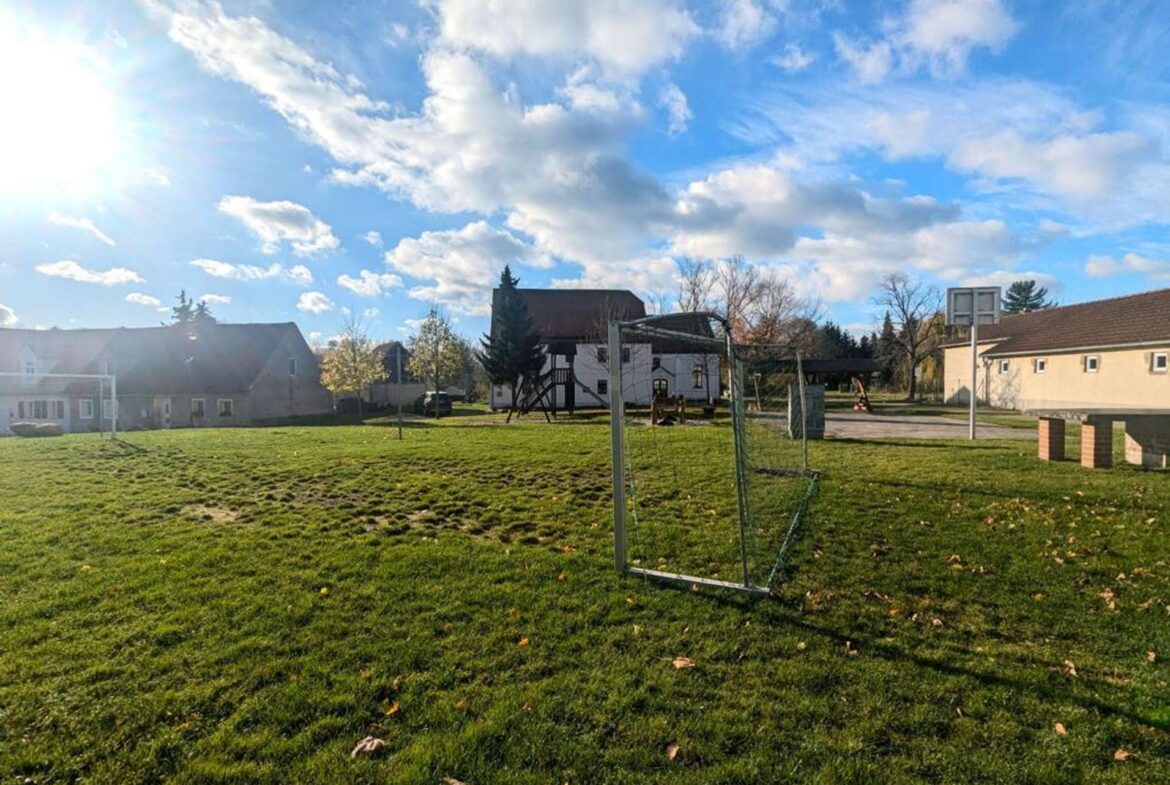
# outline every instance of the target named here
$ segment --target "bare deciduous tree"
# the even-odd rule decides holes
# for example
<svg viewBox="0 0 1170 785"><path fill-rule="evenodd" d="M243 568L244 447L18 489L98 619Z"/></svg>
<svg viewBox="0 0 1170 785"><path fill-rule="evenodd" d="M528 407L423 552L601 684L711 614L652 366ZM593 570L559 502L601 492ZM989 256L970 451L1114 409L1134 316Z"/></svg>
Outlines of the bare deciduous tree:
<svg viewBox="0 0 1170 785"><path fill-rule="evenodd" d="M677 307L680 312L699 312L712 310L711 296L714 285L714 272L709 261L685 256L676 260L680 285Z"/></svg>
<svg viewBox="0 0 1170 785"><path fill-rule="evenodd" d="M874 298L875 303L887 310L896 329L895 345L905 364L908 378L908 400L914 400L917 394L916 371L925 358L929 356L940 336L935 317L941 307L941 294L937 287L899 272L890 275L883 279Z"/></svg>

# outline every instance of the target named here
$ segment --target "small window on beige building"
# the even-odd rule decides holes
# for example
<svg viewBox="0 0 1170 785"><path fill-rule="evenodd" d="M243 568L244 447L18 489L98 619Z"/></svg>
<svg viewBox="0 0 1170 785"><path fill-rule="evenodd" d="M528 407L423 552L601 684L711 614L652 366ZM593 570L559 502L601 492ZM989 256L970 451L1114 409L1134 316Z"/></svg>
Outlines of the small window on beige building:
<svg viewBox="0 0 1170 785"><path fill-rule="evenodd" d="M1096 355L1090 355L1085 357L1084 358L1084 372L1089 373L1095 373L1099 371L1100 363L1100 357Z"/></svg>
<svg viewBox="0 0 1170 785"><path fill-rule="evenodd" d="M1047 358L1036 358L1034 361L1034 373L1043 373L1046 371L1047 363Z"/></svg>
<svg viewBox="0 0 1170 785"><path fill-rule="evenodd" d="M1157 352L1152 354L1151 363L1151 371L1155 373L1167 373L1169 367L1168 360L1170 353L1164 352Z"/></svg>
<svg viewBox="0 0 1170 785"><path fill-rule="evenodd" d="M1004 374L1008 373L1010 368L1010 361L1006 359L1002 359L999 363L999 373Z"/></svg>

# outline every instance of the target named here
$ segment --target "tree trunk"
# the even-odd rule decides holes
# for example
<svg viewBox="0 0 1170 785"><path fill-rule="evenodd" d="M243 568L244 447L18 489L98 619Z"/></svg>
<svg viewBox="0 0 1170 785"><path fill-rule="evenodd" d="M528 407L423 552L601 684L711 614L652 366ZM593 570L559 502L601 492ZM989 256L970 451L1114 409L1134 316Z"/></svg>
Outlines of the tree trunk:
<svg viewBox="0 0 1170 785"><path fill-rule="evenodd" d="M510 422L516 407L516 389L517 385L515 381L511 385L511 401L506 420L506 424Z"/></svg>
<svg viewBox="0 0 1170 785"><path fill-rule="evenodd" d="M909 360L908 396L907 400L912 401L916 401L917 387L916 371L918 364L915 357L911 356Z"/></svg>

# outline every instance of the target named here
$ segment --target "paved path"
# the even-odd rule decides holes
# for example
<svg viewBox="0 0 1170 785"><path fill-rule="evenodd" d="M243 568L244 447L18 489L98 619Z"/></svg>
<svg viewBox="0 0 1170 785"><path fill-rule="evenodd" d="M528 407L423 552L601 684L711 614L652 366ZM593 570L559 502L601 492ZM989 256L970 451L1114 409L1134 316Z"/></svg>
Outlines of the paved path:
<svg viewBox="0 0 1170 785"><path fill-rule="evenodd" d="M826 413L826 434L831 437L846 438L916 438L939 439L966 439L968 435L968 424L966 420L933 415L867 414L854 412L830 411ZM978 437L990 439L1036 439L1036 429L1025 429L979 424Z"/></svg>

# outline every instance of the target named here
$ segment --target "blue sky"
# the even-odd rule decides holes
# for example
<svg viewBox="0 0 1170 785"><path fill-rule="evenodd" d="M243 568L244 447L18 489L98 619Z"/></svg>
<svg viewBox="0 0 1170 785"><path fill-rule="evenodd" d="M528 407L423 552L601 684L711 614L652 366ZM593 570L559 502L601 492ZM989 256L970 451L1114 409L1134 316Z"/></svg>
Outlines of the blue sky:
<svg viewBox="0 0 1170 785"><path fill-rule="evenodd" d="M945 285L1037 278L1067 303L1170 285L1170 6L1158 0L888 0L737 0L703 3L680 0L524 0L495 4L469 0L321 3L304 0L108 0L102 3L9 0L0 14L0 325L34 327L156 324L180 288L207 300L222 319L236 322L294 320L315 340L334 334L345 312L360 313L376 337L402 337L431 304L442 306L468 336L484 331L490 288L505 262L529 285L628 287L656 304L674 299L674 257L742 255L824 305L824 315L857 329L874 323L873 287L882 276L900 269Z"/></svg>

